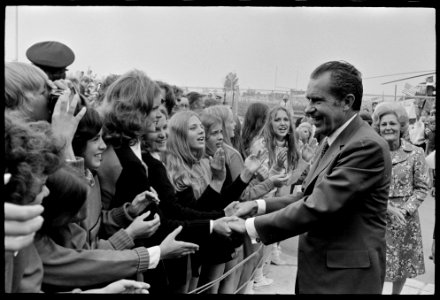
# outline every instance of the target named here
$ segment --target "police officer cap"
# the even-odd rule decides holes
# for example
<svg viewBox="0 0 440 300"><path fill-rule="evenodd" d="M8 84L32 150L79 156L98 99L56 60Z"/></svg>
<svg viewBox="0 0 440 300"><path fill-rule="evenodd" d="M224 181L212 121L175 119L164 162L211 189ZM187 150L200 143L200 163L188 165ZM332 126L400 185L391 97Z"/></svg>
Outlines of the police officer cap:
<svg viewBox="0 0 440 300"><path fill-rule="evenodd" d="M33 45L26 51L26 55L29 60L36 65L44 67L57 68L64 68L68 66L74 62L75 56L72 50L67 46L59 42L53 41L46 41L44 42L40 42Z"/></svg>

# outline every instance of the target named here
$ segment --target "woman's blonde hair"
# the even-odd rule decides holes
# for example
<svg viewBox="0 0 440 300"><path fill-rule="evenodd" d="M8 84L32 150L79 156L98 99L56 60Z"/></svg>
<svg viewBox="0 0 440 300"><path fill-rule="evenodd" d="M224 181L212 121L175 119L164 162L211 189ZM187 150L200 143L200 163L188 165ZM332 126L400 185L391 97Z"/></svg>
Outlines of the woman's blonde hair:
<svg viewBox="0 0 440 300"><path fill-rule="evenodd" d="M387 102L382 102L377 105L373 113L373 121L372 125L376 132L380 133L380 121L383 116L387 114L394 114L397 118L398 122L399 122L401 127L400 132L401 139L407 133L409 125L409 119L408 114L406 110L400 103L396 102L386 101Z"/></svg>
<svg viewBox="0 0 440 300"><path fill-rule="evenodd" d="M39 91L43 87L47 85L48 76L39 68L30 64L21 62L9 62L5 64L5 110L20 110L26 117L31 117L32 107L26 94Z"/></svg>
<svg viewBox="0 0 440 300"><path fill-rule="evenodd" d="M232 146L231 137L227 130L226 129L226 123L228 122L228 118L233 115L232 110L228 107L224 105L216 105L212 106L209 106L204 109L204 113L212 115L217 117L221 119L222 121L223 138L225 143L231 146Z"/></svg>
<svg viewBox="0 0 440 300"><path fill-rule="evenodd" d="M205 140L207 140L210 136L211 128L214 126L218 125L222 126L223 133L222 134L224 139L224 134L223 123L221 118L214 115L210 114L205 111L200 115L200 119L205 129ZM216 150L217 149L209 149L209 147L207 143L206 146L206 151L212 153L208 153L208 155L212 155Z"/></svg>
<svg viewBox="0 0 440 300"><path fill-rule="evenodd" d="M204 149L192 151L188 142L189 123L190 117L195 117L199 118L198 114L192 111L179 111L170 118L168 122L168 126L169 134L167 144L167 151L165 163L169 172L170 180L177 191L180 191L191 185L195 193L200 188L197 177L201 174L205 179L209 177L208 171L201 167L200 162L205 153Z"/></svg>

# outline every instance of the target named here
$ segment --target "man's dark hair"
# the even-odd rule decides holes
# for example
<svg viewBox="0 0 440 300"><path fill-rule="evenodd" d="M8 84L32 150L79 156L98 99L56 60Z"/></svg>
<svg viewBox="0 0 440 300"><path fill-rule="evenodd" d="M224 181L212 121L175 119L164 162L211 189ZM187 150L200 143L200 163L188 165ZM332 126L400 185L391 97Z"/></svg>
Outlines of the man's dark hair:
<svg viewBox="0 0 440 300"><path fill-rule="evenodd" d="M203 97L204 95L194 91L187 93L186 96L188 99L189 105L191 110L193 108L196 103L200 100L203 100Z"/></svg>
<svg viewBox="0 0 440 300"><path fill-rule="evenodd" d="M174 91L172 86L167 83L160 81L156 81L156 82L159 86L161 88L165 90L165 96L164 103L163 103L166 108L168 115L171 115L173 107L176 105L176 101Z"/></svg>
<svg viewBox="0 0 440 300"><path fill-rule="evenodd" d="M362 81L362 74L352 65L347 62L343 61L330 61L318 66L312 73L310 78L315 79L321 75L326 72L331 72L331 82L330 93L336 97L340 100L344 99L345 96L349 94L353 94L355 98L352 108L355 111L359 111L362 103L363 88Z"/></svg>

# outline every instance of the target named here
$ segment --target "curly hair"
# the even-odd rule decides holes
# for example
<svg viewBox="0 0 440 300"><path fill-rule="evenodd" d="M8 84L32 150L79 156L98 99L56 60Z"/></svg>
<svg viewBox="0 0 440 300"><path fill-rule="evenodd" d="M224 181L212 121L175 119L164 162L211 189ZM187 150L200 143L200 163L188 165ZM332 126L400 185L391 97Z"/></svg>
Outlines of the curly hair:
<svg viewBox="0 0 440 300"><path fill-rule="evenodd" d="M45 121L31 122L26 122L13 113L5 113L5 130L4 134L5 150L5 171L11 174L11 179L5 188L8 201L17 204L28 204L34 201L36 195L32 190L32 186L37 179L48 176L57 170L63 163L62 154L63 144L53 136L51 129L50 124Z"/></svg>
<svg viewBox="0 0 440 300"><path fill-rule="evenodd" d="M160 89L156 82L150 79L144 72L137 70L133 70L122 75L109 87L106 93L105 100L113 104L112 110L105 116L104 123L104 137L107 142L115 147L119 147L123 145L133 145L140 139L147 128L148 124L147 118L153 107L154 100L160 93Z"/></svg>
<svg viewBox="0 0 440 300"><path fill-rule="evenodd" d="M276 147L276 139L274 130L271 122L275 119L277 112L281 110L285 112L288 116L290 125L289 130L285 138L287 145L288 150L287 153L287 169L291 170L295 168L299 159L299 153L298 153L296 137L294 133L295 129L292 117L290 113L287 108L280 106L274 106L269 112L269 116L267 121L264 127L262 135L264 139L268 151L269 161L269 165L271 166L275 163L276 159L276 155L275 151Z"/></svg>
<svg viewBox="0 0 440 300"><path fill-rule="evenodd" d="M407 133L409 126L409 119L408 114L404 107L400 103L396 102L386 101L387 102L382 102L377 105L373 113L373 121L372 126L376 132L380 133L380 121L383 116L387 114L394 114L397 118L397 119L401 126L400 131L400 137L402 138Z"/></svg>

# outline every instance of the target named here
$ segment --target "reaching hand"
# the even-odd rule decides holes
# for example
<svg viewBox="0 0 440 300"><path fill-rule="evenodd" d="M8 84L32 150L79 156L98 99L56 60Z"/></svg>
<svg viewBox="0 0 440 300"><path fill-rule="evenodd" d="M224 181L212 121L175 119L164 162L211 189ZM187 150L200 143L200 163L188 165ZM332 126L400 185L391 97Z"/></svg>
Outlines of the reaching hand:
<svg viewBox="0 0 440 300"><path fill-rule="evenodd" d="M144 221L144 219L148 217L152 212L148 211L134 219L132 223L125 229L127 233L133 240L141 238L147 238L151 236L156 232L160 225L160 217L156 213L153 219L149 221Z"/></svg>
<svg viewBox="0 0 440 300"><path fill-rule="evenodd" d="M75 156L73 152L72 143L73 137L76 131L79 122L86 112L86 108L84 106L81 110L75 117L74 114L77 104L79 100L79 95L75 94L71 101L70 98L71 93L69 89L63 91L63 93L58 99L55 106L52 116L52 120L51 125L54 136L58 138L65 143L65 157L71 159L75 159Z"/></svg>
<svg viewBox="0 0 440 300"><path fill-rule="evenodd" d="M161 259L179 258L186 255L195 253L200 247L196 244L187 242L177 241L176 242L175 237L182 231L182 226L179 226L164 239L160 245L161 253Z"/></svg>
<svg viewBox="0 0 440 300"><path fill-rule="evenodd" d="M33 242L35 234L41 227L44 221L41 215L44 210L43 206L39 204L35 205L18 205L5 202L4 205L4 245L6 251L18 251L28 246ZM49 194L49 189L45 186L43 186L42 190L36 197L34 203L41 203L43 198ZM11 173L4 173L4 185L7 185L11 177Z"/></svg>
<svg viewBox="0 0 440 300"><path fill-rule="evenodd" d="M215 220L214 221L213 232L215 232L218 234L225 236L229 236L231 235L231 231L228 225L228 222L233 221L239 219L235 216L231 216L229 217L225 217Z"/></svg>
<svg viewBox="0 0 440 300"><path fill-rule="evenodd" d="M288 180L290 175L286 174L275 174L268 178L273 182L273 183L275 187L280 187L285 186Z"/></svg>
<svg viewBox="0 0 440 300"><path fill-rule="evenodd" d="M233 201L224 208L225 216L229 217L230 216L234 215L235 212L238 207L237 208L238 201Z"/></svg>
<svg viewBox="0 0 440 300"><path fill-rule="evenodd" d="M85 290L83 293L92 293L113 294L149 294L148 290L151 286L147 283L138 281L123 279L114 282L102 288L98 289Z"/></svg>
<svg viewBox="0 0 440 300"><path fill-rule="evenodd" d="M261 155L262 151L258 151L258 154L252 154L247 157L244 162L244 166L249 172L253 174L254 173L259 169L262 163L260 160Z"/></svg>
<svg viewBox="0 0 440 300"><path fill-rule="evenodd" d="M236 220L228 222L228 225L232 231L242 234L244 234L246 233L245 220L241 219L242 218L237 218Z"/></svg>
<svg viewBox="0 0 440 300"><path fill-rule="evenodd" d="M158 205L160 202L157 192L152 188L154 187L150 187L150 191L147 190L141 193L136 196L128 207L128 212L130 216L135 217L139 215L150 203L155 203Z"/></svg>
<svg viewBox="0 0 440 300"><path fill-rule="evenodd" d="M256 201L248 201L244 202L241 202L237 204L237 208L234 214L235 216L244 218L251 217L256 215L258 211L258 205Z"/></svg>
<svg viewBox="0 0 440 300"><path fill-rule="evenodd" d="M42 205L18 205L4 202L4 228L5 232L4 241L5 251L18 251L28 246L33 242L35 233L40 229L43 223L43 218L40 216L44 209Z"/></svg>
<svg viewBox="0 0 440 300"><path fill-rule="evenodd" d="M212 173L212 179L215 180L224 181L226 177L225 157L225 153L223 148L218 148L214 154L214 156L209 158L210 162L210 165Z"/></svg>

